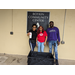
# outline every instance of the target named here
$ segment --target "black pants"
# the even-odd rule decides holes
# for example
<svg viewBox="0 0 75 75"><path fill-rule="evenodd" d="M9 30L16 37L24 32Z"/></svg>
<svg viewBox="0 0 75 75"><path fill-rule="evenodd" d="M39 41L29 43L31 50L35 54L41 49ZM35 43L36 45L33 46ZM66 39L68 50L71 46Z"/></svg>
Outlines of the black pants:
<svg viewBox="0 0 75 75"><path fill-rule="evenodd" d="M34 52L35 45L36 47L36 42L34 43L33 44L29 38L29 44L32 52L33 50Z"/></svg>

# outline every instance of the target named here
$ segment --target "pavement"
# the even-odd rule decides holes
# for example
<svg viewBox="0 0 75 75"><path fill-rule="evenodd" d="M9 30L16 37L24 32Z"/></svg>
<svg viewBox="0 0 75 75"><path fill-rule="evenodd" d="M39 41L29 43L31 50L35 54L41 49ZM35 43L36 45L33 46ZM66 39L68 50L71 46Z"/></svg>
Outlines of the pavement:
<svg viewBox="0 0 75 75"><path fill-rule="evenodd" d="M17 55L5 54L0 54L0 65L27 65L27 59L28 61L27 56L23 55ZM75 60L72 60L62 59L57 60L59 61L59 65L75 65Z"/></svg>

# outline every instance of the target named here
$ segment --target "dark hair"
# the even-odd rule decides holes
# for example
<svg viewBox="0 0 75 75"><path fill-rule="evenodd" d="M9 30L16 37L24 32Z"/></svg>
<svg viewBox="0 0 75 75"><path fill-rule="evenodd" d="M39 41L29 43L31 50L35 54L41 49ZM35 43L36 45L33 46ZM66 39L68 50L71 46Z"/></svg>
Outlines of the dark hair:
<svg viewBox="0 0 75 75"><path fill-rule="evenodd" d="M48 23L52 23L55 24L53 23L55 22L51 21Z"/></svg>
<svg viewBox="0 0 75 75"><path fill-rule="evenodd" d="M44 32L44 28L41 26L40 25L37 31L37 36L40 32L40 27L42 27L42 34Z"/></svg>
<svg viewBox="0 0 75 75"><path fill-rule="evenodd" d="M35 24L33 24L32 27L35 26L36 26L37 29L37 25Z"/></svg>

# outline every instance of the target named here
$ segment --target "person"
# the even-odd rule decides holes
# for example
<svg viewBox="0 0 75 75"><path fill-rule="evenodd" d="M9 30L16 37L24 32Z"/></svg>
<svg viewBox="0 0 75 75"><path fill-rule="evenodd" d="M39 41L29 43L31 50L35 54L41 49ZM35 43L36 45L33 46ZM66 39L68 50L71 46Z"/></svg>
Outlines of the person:
<svg viewBox="0 0 75 75"><path fill-rule="evenodd" d="M36 46L38 46L38 52L45 52L44 51L44 47L46 44L47 38L47 34L43 27L41 26L40 25L37 31L37 35L36 42ZM41 51L40 50L41 47Z"/></svg>
<svg viewBox="0 0 75 75"><path fill-rule="evenodd" d="M50 28L48 28L46 32L47 32L48 37L47 41L47 45L49 45L49 52L52 53L52 44L54 46L55 56L56 61L56 65L60 64L58 62L58 56L57 47L60 43L60 38L59 29L58 28L54 26L54 22L52 21L50 21Z"/></svg>
<svg viewBox="0 0 75 75"><path fill-rule="evenodd" d="M36 28L37 30L37 26L38 25L34 24L32 26L32 30L31 28L27 34L28 37L30 35L30 31L32 33L32 37L30 38L29 39L29 44L32 52L33 50L34 52L34 49L36 45L36 42L37 32Z"/></svg>

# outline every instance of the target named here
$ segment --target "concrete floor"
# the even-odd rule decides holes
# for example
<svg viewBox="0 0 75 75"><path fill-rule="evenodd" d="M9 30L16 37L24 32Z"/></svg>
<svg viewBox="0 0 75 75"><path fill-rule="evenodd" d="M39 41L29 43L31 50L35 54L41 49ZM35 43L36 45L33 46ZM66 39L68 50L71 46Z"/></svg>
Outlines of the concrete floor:
<svg viewBox="0 0 75 75"><path fill-rule="evenodd" d="M0 65L27 65L27 57L22 55L17 55L5 54L0 54ZM5 61L4 62L4 60L5 60ZM2 63L2 61L3 61L3 62Z"/></svg>
<svg viewBox="0 0 75 75"><path fill-rule="evenodd" d="M27 65L27 56L21 55L14 55L4 54L0 54L0 65ZM59 65L75 65L75 60L69 60L63 59L59 59Z"/></svg>

